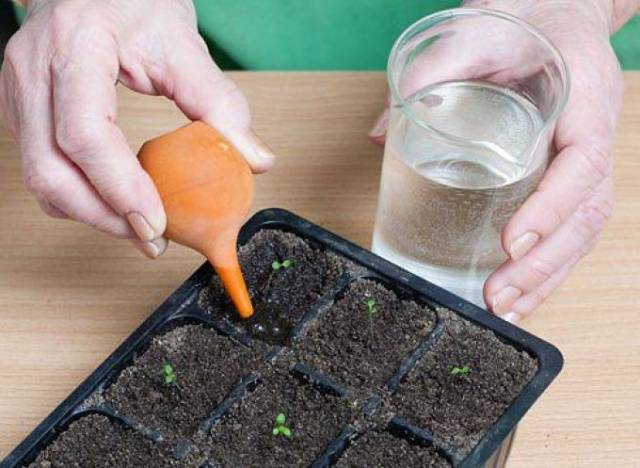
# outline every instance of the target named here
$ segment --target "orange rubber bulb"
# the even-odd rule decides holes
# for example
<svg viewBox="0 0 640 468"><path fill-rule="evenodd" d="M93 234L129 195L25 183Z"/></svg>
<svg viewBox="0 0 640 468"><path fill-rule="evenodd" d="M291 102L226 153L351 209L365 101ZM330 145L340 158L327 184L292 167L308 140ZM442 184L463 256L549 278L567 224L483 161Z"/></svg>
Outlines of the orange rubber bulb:
<svg viewBox="0 0 640 468"><path fill-rule="evenodd" d="M253 316L253 307L238 260L236 248L237 238L241 226L248 214L252 203L255 187L254 177L248 163L233 145L214 129L202 122L197 121L148 141L141 148L138 155L141 164L153 180L162 200L167 217L166 238L193 249L206 256L215 269L240 316L246 318Z"/></svg>

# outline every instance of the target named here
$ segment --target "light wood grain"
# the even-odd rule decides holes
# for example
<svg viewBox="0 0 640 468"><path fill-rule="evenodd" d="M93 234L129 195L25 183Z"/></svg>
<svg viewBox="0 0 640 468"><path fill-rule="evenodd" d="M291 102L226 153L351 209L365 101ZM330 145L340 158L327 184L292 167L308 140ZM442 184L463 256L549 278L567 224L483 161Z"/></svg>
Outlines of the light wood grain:
<svg viewBox="0 0 640 468"><path fill-rule="evenodd" d="M78 224L45 218L22 185L18 152L5 132L0 132L0 453L1 459L112 351L133 329L203 261L199 256L175 245L158 261L145 260L125 242L110 240ZM509 467L636 467L640 456L640 318L638 302L640 271L640 163L638 155L640 124L640 74L627 73L625 104L615 146L617 197L615 213L596 250L580 264L565 285L522 326L557 345L566 356L565 370L521 424ZM277 168L259 179L255 209L271 206L286 207L364 246L369 246L376 201L382 151L367 142L366 132L382 106L386 83L380 73L327 73L323 74L241 73L234 76L250 97L257 130L279 156ZM143 140L180 125L185 120L167 101L121 91L119 122L136 151Z"/></svg>

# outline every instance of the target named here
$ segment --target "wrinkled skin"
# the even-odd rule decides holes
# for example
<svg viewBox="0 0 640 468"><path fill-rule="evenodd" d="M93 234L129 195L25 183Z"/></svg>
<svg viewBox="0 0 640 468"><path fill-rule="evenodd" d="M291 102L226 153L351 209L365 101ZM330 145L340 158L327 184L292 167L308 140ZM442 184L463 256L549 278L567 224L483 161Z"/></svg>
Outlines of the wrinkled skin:
<svg viewBox="0 0 640 468"><path fill-rule="evenodd" d="M116 81L138 92L171 97L188 118L203 120L225 134L244 153L255 172L265 171L273 164L273 156L250 130L251 118L246 100L235 84L217 69L197 32L195 13L191 0L30 0L27 21L9 42L0 76L0 105L6 126L21 146L25 183L48 215L77 220L114 236L131 239L145 253L153 258L163 253L167 243L162 236L167 221L155 187L139 165L116 123ZM568 105L557 126L554 143L559 152L538 188L502 231L502 243L510 259L491 275L485 286L485 299L494 312L514 321L530 313L561 284L577 261L592 249L612 209L612 137L622 99L622 82L618 64L608 41L609 34L623 24L638 7L638 0L537 0L470 0L465 6L500 9L525 19L540 28L561 49L570 70L572 88ZM385 113L372 131L373 141L384 142ZM446 67L448 62L438 61L438 67Z"/></svg>
<svg viewBox="0 0 640 468"><path fill-rule="evenodd" d="M164 95L172 100L189 119L203 121L215 127L231 140L245 156L255 172L263 172L271 166L273 157L252 132L249 105L240 90L214 63L197 31L195 9L190 0L30 0L25 25L9 40L0 76L0 105L6 126L20 145L25 183L46 213L53 217L74 219L113 236L131 239L147 256L156 257L163 252L168 242L162 236L166 226L166 218L160 198L149 176L144 172L115 121L117 108L116 81L139 93Z"/></svg>
<svg viewBox="0 0 640 468"><path fill-rule="evenodd" d="M639 2L618 2L620 10L616 11L608 0L586 0L582 2L567 0L528 1L516 0L465 1L465 6L501 10L523 19L536 26L547 35L563 54L571 77L571 91L567 105L557 124L553 143L558 152L536 190L502 230L502 246L510 258L486 280L484 291L485 301L493 312L510 321L517 321L529 314L545 300L565 279L577 262L593 248L601 231L612 212L613 201L612 156L612 139L622 102L623 88L620 67L609 42L609 35L631 15ZM499 60L501 48L518 46L513 41L495 37L480 27L460 34L466 40L488 41L486 49L492 57L466 56L464 47L457 47L455 53L432 57L413 71L411 90L420 89L420 80L433 81L433 74L444 73L449 76L454 68L484 76L485 66L499 64L499 73L521 73ZM383 144L388 114L386 110L375 124L370 136L377 143Z"/></svg>

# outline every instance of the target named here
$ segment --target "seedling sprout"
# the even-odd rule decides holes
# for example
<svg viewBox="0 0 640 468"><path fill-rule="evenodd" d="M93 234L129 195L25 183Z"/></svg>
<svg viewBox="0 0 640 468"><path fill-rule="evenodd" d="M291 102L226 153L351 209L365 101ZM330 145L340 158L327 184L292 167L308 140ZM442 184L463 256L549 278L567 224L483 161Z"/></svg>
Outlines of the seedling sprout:
<svg viewBox="0 0 640 468"><path fill-rule="evenodd" d="M373 297L364 301L367 307L367 313L369 320L369 338L371 346L373 346L374 338L373 322L373 318L377 312L377 302Z"/></svg>
<svg viewBox="0 0 640 468"><path fill-rule="evenodd" d="M372 298L365 301L366 306L367 304L368 311L368 315L371 317L377 313L377 301Z"/></svg>
<svg viewBox="0 0 640 468"><path fill-rule="evenodd" d="M292 433L290 429L285 425L286 417L283 413L279 413L276 417L275 422L275 426L272 432L274 436L281 435L287 437L291 437Z"/></svg>
<svg viewBox="0 0 640 468"><path fill-rule="evenodd" d="M174 372L172 365L169 363L165 363L163 367L163 371L164 379L165 384L169 386L171 385L175 385L177 380L176 374Z"/></svg>
<svg viewBox="0 0 640 468"><path fill-rule="evenodd" d="M470 367L466 366L457 367L459 366L453 366L450 371L450 374L454 376L457 375L468 375L471 371Z"/></svg>
<svg viewBox="0 0 640 468"><path fill-rule="evenodd" d="M288 269L291 265L292 264L291 260L287 259L283 260L285 261L279 262L278 260L274 260L271 265L273 270L273 271L277 271L281 269L281 268Z"/></svg>
<svg viewBox="0 0 640 468"><path fill-rule="evenodd" d="M268 302L267 298L268 296L268 292L270 288L273 277L276 272L282 269L287 269L292 266L292 261L289 259L285 259L281 262L277 260L274 260L271 265L271 270L268 276L267 280L263 289L262 294L264 302Z"/></svg>

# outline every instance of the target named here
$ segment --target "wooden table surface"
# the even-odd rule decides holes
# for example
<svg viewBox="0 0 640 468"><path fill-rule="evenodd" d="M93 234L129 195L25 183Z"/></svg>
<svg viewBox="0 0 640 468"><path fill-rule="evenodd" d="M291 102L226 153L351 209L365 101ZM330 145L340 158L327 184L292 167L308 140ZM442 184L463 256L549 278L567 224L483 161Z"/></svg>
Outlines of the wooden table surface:
<svg viewBox="0 0 640 468"><path fill-rule="evenodd" d="M9 452L203 261L199 256L175 244L160 260L147 261L124 241L113 241L79 224L45 218L22 184L18 151L4 130L0 134L0 442L0 460ZM566 359L564 371L521 424L509 467L639 467L640 453L640 240L640 74L627 73L625 105L615 144L617 202L614 215L595 251L581 263L563 287L521 326L559 346ZM256 210L273 206L288 208L363 246L370 246L382 151L368 142L366 134L384 99L386 84L382 73L241 73L234 75L251 100L257 130L279 156L277 168L258 179ZM144 140L180 125L185 120L168 101L121 91L119 122L136 150Z"/></svg>

